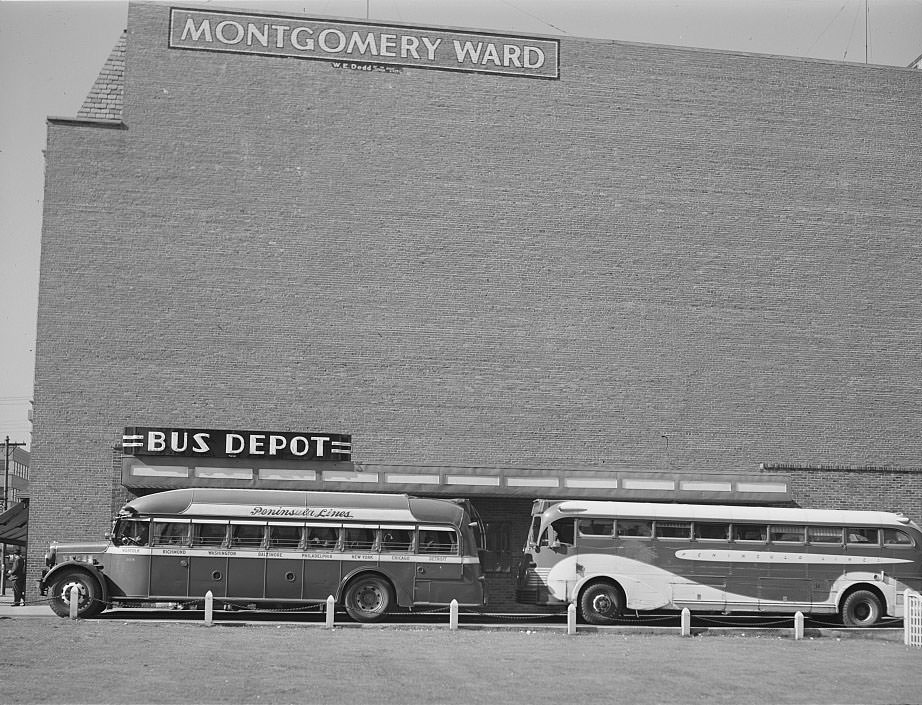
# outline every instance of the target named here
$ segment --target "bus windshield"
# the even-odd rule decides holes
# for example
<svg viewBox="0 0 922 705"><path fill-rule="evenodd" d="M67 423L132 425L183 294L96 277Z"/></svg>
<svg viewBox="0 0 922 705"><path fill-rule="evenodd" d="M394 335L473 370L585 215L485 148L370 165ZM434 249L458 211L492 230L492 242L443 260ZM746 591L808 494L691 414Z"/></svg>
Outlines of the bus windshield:
<svg viewBox="0 0 922 705"><path fill-rule="evenodd" d="M119 546L131 545L136 546L146 546L149 541L149 520L129 519L120 518L115 521L115 525L112 534L112 540L114 545Z"/></svg>

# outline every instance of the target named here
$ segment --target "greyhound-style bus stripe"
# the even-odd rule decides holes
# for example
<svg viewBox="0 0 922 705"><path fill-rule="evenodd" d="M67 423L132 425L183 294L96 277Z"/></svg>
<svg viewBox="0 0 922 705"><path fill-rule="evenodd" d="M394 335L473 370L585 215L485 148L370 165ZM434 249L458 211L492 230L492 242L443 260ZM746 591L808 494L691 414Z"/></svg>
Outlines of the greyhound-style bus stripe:
<svg viewBox="0 0 922 705"><path fill-rule="evenodd" d="M678 559L708 562L733 563L831 564L879 565L883 564L911 563L913 560L874 556L819 554L792 552L771 551L709 550L693 550L687 549L674 552Z"/></svg>

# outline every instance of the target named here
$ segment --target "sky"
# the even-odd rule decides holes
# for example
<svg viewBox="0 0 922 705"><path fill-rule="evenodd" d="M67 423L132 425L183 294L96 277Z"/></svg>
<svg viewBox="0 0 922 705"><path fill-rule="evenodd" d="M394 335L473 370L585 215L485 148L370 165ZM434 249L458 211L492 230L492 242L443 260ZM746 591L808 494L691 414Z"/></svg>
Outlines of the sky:
<svg viewBox="0 0 922 705"><path fill-rule="evenodd" d="M922 54L922 0L298 0L224 0L211 6L313 16L329 16L410 25L432 25L528 34L584 37L906 67ZM85 1L0 0L0 317L0 445L8 435L11 442L31 442L28 412L32 398L43 190L43 155L47 117L74 117L126 24L128 3L121 0ZM204 4L175 0L177 6Z"/></svg>

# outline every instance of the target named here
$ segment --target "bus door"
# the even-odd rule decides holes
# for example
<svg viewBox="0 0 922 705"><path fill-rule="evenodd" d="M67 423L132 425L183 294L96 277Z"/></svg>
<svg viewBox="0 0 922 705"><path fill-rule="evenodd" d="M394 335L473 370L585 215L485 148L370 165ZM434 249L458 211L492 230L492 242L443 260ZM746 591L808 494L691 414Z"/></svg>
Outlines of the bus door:
<svg viewBox="0 0 922 705"><path fill-rule="evenodd" d="M454 528L442 526L420 526L418 532L414 590L414 603L447 604L461 594L460 586L463 580L463 559L461 555L459 537ZM468 601L462 597L459 602Z"/></svg>
<svg viewBox="0 0 922 705"><path fill-rule="evenodd" d="M328 596L336 594L342 578L342 563L343 529L342 525L322 524L306 524L305 529L303 572L303 598L311 600L325 600Z"/></svg>
<svg viewBox="0 0 922 705"><path fill-rule="evenodd" d="M380 527L380 551L379 558L381 570L390 576L396 590L397 603L402 605L411 603L414 597L413 593L416 565L415 557L413 553L415 533L415 527L411 525L386 525Z"/></svg>
<svg viewBox="0 0 922 705"><path fill-rule="evenodd" d="M304 535L304 526L287 522L269 522L266 550L267 559L265 564L266 572L265 593L266 599L295 600L302 598L304 564L302 549L302 542Z"/></svg>
<svg viewBox="0 0 922 705"><path fill-rule="evenodd" d="M230 598L263 598L265 591L266 553L264 549L265 534L267 526L265 522L233 520L230 525L226 596Z"/></svg>
<svg viewBox="0 0 922 705"><path fill-rule="evenodd" d="M189 597L204 597L209 590L215 598L227 596L227 575L228 561L227 536L229 525L227 520L195 519L191 525L191 551L189 573Z"/></svg>
<svg viewBox="0 0 922 705"><path fill-rule="evenodd" d="M112 539L113 547L108 552L105 571L111 581L110 588L110 595L122 595L132 597L144 597L148 595L150 572L150 519L119 519L115 524Z"/></svg>
<svg viewBox="0 0 922 705"><path fill-rule="evenodd" d="M190 528L190 520L156 519L152 522L151 547L150 596L167 598L174 597L186 598L189 593L189 570L190 552L189 548Z"/></svg>
<svg viewBox="0 0 922 705"><path fill-rule="evenodd" d="M532 556L532 569L546 583L551 601L569 601L578 578L577 571L578 565L575 541L575 518L563 518L555 521L544 529L539 537Z"/></svg>

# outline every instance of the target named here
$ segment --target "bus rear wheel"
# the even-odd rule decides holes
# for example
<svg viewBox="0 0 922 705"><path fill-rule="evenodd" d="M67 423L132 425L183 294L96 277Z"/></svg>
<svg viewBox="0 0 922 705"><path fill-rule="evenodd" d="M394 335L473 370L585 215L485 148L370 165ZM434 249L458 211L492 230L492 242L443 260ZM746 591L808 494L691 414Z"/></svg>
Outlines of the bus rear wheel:
<svg viewBox="0 0 922 705"><path fill-rule="evenodd" d="M390 586L382 577L372 575L357 578L351 583L346 591L344 603L347 612L352 619L361 622L375 622L386 616L393 600Z"/></svg>
<svg viewBox="0 0 922 705"><path fill-rule="evenodd" d="M92 617L102 612L105 606L101 599L101 589L95 578L82 571L76 570L70 570L62 573L53 583L50 592L50 606L54 613L61 617L68 617L70 613L70 603L72 594L75 590L78 596L77 605L77 617L82 618Z"/></svg>
<svg viewBox="0 0 922 705"><path fill-rule="evenodd" d="M615 585L608 583L595 583L584 589L580 597L579 607L583 619L590 624L601 625L613 624L620 615L623 607L623 599L620 591Z"/></svg>
<svg viewBox="0 0 922 705"><path fill-rule="evenodd" d="M873 592L866 590L857 590L849 595L844 601L841 612L843 624L848 627L869 627L877 623L882 614L882 606L880 600Z"/></svg>

